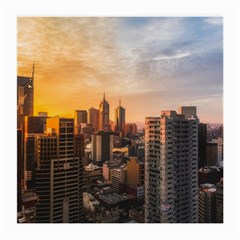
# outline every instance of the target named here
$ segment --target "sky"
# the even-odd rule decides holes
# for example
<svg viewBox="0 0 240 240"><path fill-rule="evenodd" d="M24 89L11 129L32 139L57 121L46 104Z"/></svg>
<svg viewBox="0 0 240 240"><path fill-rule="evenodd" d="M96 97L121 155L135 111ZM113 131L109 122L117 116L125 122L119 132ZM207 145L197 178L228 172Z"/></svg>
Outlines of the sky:
<svg viewBox="0 0 240 240"><path fill-rule="evenodd" d="M40 111L47 111L49 116L62 116L73 117L74 110L88 109L92 107L98 108L104 92L110 105L110 117L113 121L114 111L121 97L122 106L126 109L126 122L136 122L141 126L147 116L159 116L162 110L177 110L179 106L197 106L197 113L201 122L210 123L223 123L223 18L218 17L84 17L17 17L17 75L31 76L33 61L35 65L35 104L35 114Z"/></svg>

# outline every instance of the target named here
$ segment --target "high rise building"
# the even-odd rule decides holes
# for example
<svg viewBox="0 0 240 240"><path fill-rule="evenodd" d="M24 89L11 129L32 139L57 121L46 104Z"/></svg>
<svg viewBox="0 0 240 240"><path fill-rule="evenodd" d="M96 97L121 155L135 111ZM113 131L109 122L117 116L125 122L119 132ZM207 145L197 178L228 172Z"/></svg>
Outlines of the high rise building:
<svg viewBox="0 0 240 240"><path fill-rule="evenodd" d="M219 167L223 167L223 138L221 137L220 136L217 140L217 164Z"/></svg>
<svg viewBox="0 0 240 240"><path fill-rule="evenodd" d="M129 123L125 124L125 137L129 138L135 136L137 133L137 125L134 123Z"/></svg>
<svg viewBox="0 0 240 240"><path fill-rule="evenodd" d="M113 155L112 151L113 147L113 136L111 132L109 132L99 131L98 133L91 136L91 143L92 160L96 162L97 165L102 166L105 161L110 161L113 159Z"/></svg>
<svg viewBox="0 0 240 240"><path fill-rule="evenodd" d="M115 110L115 131L123 132L122 133L122 135L124 135L125 125L125 110L121 105L121 100L119 100L119 105Z"/></svg>
<svg viewBox="0 0 240 240"><path fill-rule="evenodd" d="M127 183L130 185L144 185L144 163L143 161L139 161L137 157L130 157L127 163Z"/></svg>
<svg viewBox="0 0 240 240"><path fill-rule="evenodd" d="M91 107L88 111L88 123L91 124L94 130L94 131L98 131L99 129L99 110L92 107L92 109Z"/></svg>
<svg viewBox="0 0 240 240"><path fill-rule="evenodd" d="M199 218L198 222L201 223L216 223L216 187L215 185L206 183L207 184L200 185L198 200L199 198L199 211L198 216L199 214Z"/></svg>
<svg viewBox="0 0 240 240"><path fill-rule="evenodd" d="M31 189L35 189L35 178L36 158L36 154L35 147L36 139L35 139L37 134L43 134L45 131L46 120L47 118L45 117L31 116L27 117L25 117L25 125L24 130L25 128L24 137L24 147L25 145L24 152L24 162L25 170L24 168L25 177L24 181L25 185L25 189L29 190Z"/></svg>
<svg viewBox="0 0 240 240"><path fill-rule="evenodd" d="M81 152L84 147L80 147L83 143L82 138L78 135L74 135L74 119L54 117L52 118L48 118L46 123L47 133L37 135L36 142L37 159L36 178L36 193L39 198L39 200L36 206L36 223L77 223L83 221L83 200L82 196L83 180L83 168L81 159L84 153Z"/></svg>
<svg viewBox="0 0 240 240"><path fill-rule="evenodd" d="M24 162L24 151L25 147L24 144L24 118L27 116L33 116L34 112L34 63L33 66L32 77L21 76L17 76L17 146L18 150L17 148L18 178L18 210L22 209L21 208L21 193L23 189L24 191L24 171L25 167Z"/></svg>
<svg viewBox="0 0 240 240"><path fill-rule="evenodd" d="M120 183L124 183L126 182L127 174L127 168L123 166L122 166L118 168L113 168L111 171L111 178L112 186L115 192L118 193L119 193L119 185Z"/></svg>
<svg viewBox="0 0 240 240"><path fill-rule="evenodd" d="M152 223L196 223L198 220L197 202L198 186L198 118L187 118L183 115L179 115L174 111L162 111L160 117L147 117L145 121L145 222Z"/></svg>
<svg viewBox="0 0 240 240"><path fill-rule="evenodd" d="M103 99L100 104L99 107L99 130L105 131L109 131L110 130L109 121L109 104L106 100L105 98L105 94L104 92Z"/></svg>
<svg viewBox="0 0 240 240"><path fill-rule="evenodd" d="M23 188L24 188L24 165L23 148L23 134L21 129L18 129L17 132L17 210L19 213L22 209L21 193Z"/></svg>
<svg viewBox="0 0 240 240"><path fill-rule="evenodd" d="M180 106L178 110L178 113L181 114L185 115L186 120L187 119L193 117L195 118L197 115L197 107L195 106Z"/></svg>
<svg viewBox="0 0 240 240"><path fill-rule="evenodd" d="M223 220L223 204L224 206L223 201L223 178L222 178L219 183L216 184L216 209L217 213L216 220L217 223L221 223L225 222Z"/></svg>
<svg viewBox="0 0 240 240"><path fill-rule="evenodd" d="M34 114L34 66L33 64L33 69L32 76L30 77L21 76L17 76L17 128L23 130L24 124L24 120L25 116L33 116Z"/></svg>
<svg viewBox="0 0 240 240"><path fill-rule="evenodd" d="M206 164L206 156L207 138L207 124L201 123L199 123L198 126L198 168L204 167Z"/></svg>
<svg viewBox="0 0 240 240"><path fill-rule="evenodd" d="M215 166L217 165L218 157L218 145L216 140L212 140L211 142L207 142L206 149L206 162L207 166Z"/></svg>
<svg viewBox="0 0 240 240"><path fill-rule="evenodd" d="M80 125L85 124L87 123L87 111L85 110L75 110L74 113L74 120L75 130L75 134L79 134L83 132L81 132L82 126Z"/></svg>

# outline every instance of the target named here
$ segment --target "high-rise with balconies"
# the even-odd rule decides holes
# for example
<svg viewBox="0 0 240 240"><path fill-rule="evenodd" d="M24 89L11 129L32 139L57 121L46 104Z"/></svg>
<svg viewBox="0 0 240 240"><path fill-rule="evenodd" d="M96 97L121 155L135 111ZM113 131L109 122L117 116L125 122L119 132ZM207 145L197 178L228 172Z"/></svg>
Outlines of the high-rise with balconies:
<svg viewBox="0 0 240 240"><path fill-rule="evenodd" d="M195 115L190 117L183 114L178 114L174 111L162 111L160 117L147 117L145 121L145 222L150 223L196 223L198 220L198 207L197 205L198 189L198 119Z"/></svg>

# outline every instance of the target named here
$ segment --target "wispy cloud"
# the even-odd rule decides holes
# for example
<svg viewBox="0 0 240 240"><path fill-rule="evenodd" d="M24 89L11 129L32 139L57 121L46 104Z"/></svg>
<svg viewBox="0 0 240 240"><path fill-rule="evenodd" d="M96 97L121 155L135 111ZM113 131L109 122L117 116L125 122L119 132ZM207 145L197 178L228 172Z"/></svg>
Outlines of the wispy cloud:
<svg viewBox="0 0 240 240"><path fill-rule="evenodd" d="M76 17L62 18L36 17L38 18L20 17L18 21L18 74L28 74L32 62L36 62L36 108L56 109L61 105L61 112L73 111L73 108L97 106L104 90L113 102L115 97L121 95L126 99L130 99L136 104L126 102L126 108L131 106L131 119L134 120L134 116L144 119L145 115L144 111L138 107L140 97L154 95L154 99L150 97L142 107L146 109L153 109L157 101L164 102L162 96L167 101L176 102L180 104L181 92L193 103L194 97L190 92L194 93L196 97L200 98L199 92L204 96L204 91L209 91L205 101L210 101L211 97L217 95L222 96L223 78L223 39L222 18L181 17L177 18L156 17L152 18L80 18ZM169 99L165 93L169 93L169 89L177 91ZM222 119L222 115L218 115L218 119Z"/></svg>

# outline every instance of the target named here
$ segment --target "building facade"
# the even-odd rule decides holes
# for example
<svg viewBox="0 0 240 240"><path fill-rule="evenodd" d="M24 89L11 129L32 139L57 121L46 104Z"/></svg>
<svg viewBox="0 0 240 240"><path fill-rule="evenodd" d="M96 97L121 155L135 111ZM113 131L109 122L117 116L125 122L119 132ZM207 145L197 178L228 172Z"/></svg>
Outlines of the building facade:
<svg viewBox="0 0 240 240"><path fill-rule="evenodd" d="M219 183L216 184L216 212L217 210L216 217L216 222L219 223L223 223L224 221L223 217L224 217L223 215L224 211L223 207L224 203L223 198L223 178L222 178Z"/></svg>
<svg viewBox="0 0 240 240"><path fill-rule="evenodd" d="M99 110L92 107L92 109L91 107L88 111L88 123L92 125L90 126L92 126L94 131L98 131L99 129Z"/></svg>
<svg viewBox="0 0 240 240"><path fill-rule="evenodd" d="M113 158L113 151L112 153L113 147L113 136L111 132L109 132L99 131L98 133L91 136L91 146L92 160L96 162L96 164L100 165L102 166L105 161L111 161Z"/></svg>
<svg viewBox="0 0 240 240"><path fill-rule="evenodd" d="M187 119L184 115L180 115L173 111L162 111L161 117L147 117L145 121L145 222L150 223L196 223L198 220L197 196L198 192L198 117Z"/></svg>
<svg viewBox="0 0 240 240"><path fill-rule="evenodd" d="M124 136L125 124L125 110L121 105L121 100L119 100L119 105L115 110L115 131L118 131L122 133L122 136Z"/></svg>
<svg viewBox="0 0 240 240"><path fill-rule="evenodd" d="M213 184L209 184L208 183L200 185L199 194L198 199L199 197L199 218L198 222L201 223L216 223L216 186Z"/></svg>
<svg viewBox="0 0 240 240"><path fill-rule="evenodd" d="M103 98L103 99L100 104L99 107L99 130L105 131L109 131L110 130L109 121L109 103L106 101L105 96L105 92Z"/></svg>
<svg viewBox="0 0 240 240"><path fill-rule="evenodd" d="M127 163L127 183L130 185L144 185L144 163L143 161L139 161L137 157L129 157L129 159Z"/></svg>
<svg viewBox="0 0 240 240"><path fill-rule="evenodd" d="M35 176L36 160L36 156L35 139L37 135L38 134L42 134L45 132L46 122L47 117L32 116L28 116L30 117L25 117L25 125L24 130L25 128L24 139L24 147L25 145L24 152L24 164L25 168L24 173L24 177L25 189L29 190L31 189L35 189Z"/></svg>
<svg viewBox="0 0 240 240"><path fill-rule="evenodd" d="M17 76L17 128L23 130L24 124L24 120L25 116L33 116L34 114L34 64L33 66L33 70L32 75L31 77L21 76Z"/></svg>
<svg viewBox="0 0 240 240"><path fill-rule="evenodd" d="M46 125L47 129L47 133L37 135L36 142L37 159L36 178L36 193L39 198L39 200L36 206L36 223L77 223L83 221L83 200L82 196L83 180L83 168L81 158L83 154L81 151L81 138L76 137L74 134L74 119L54 117L47 119Z"/></svg>

